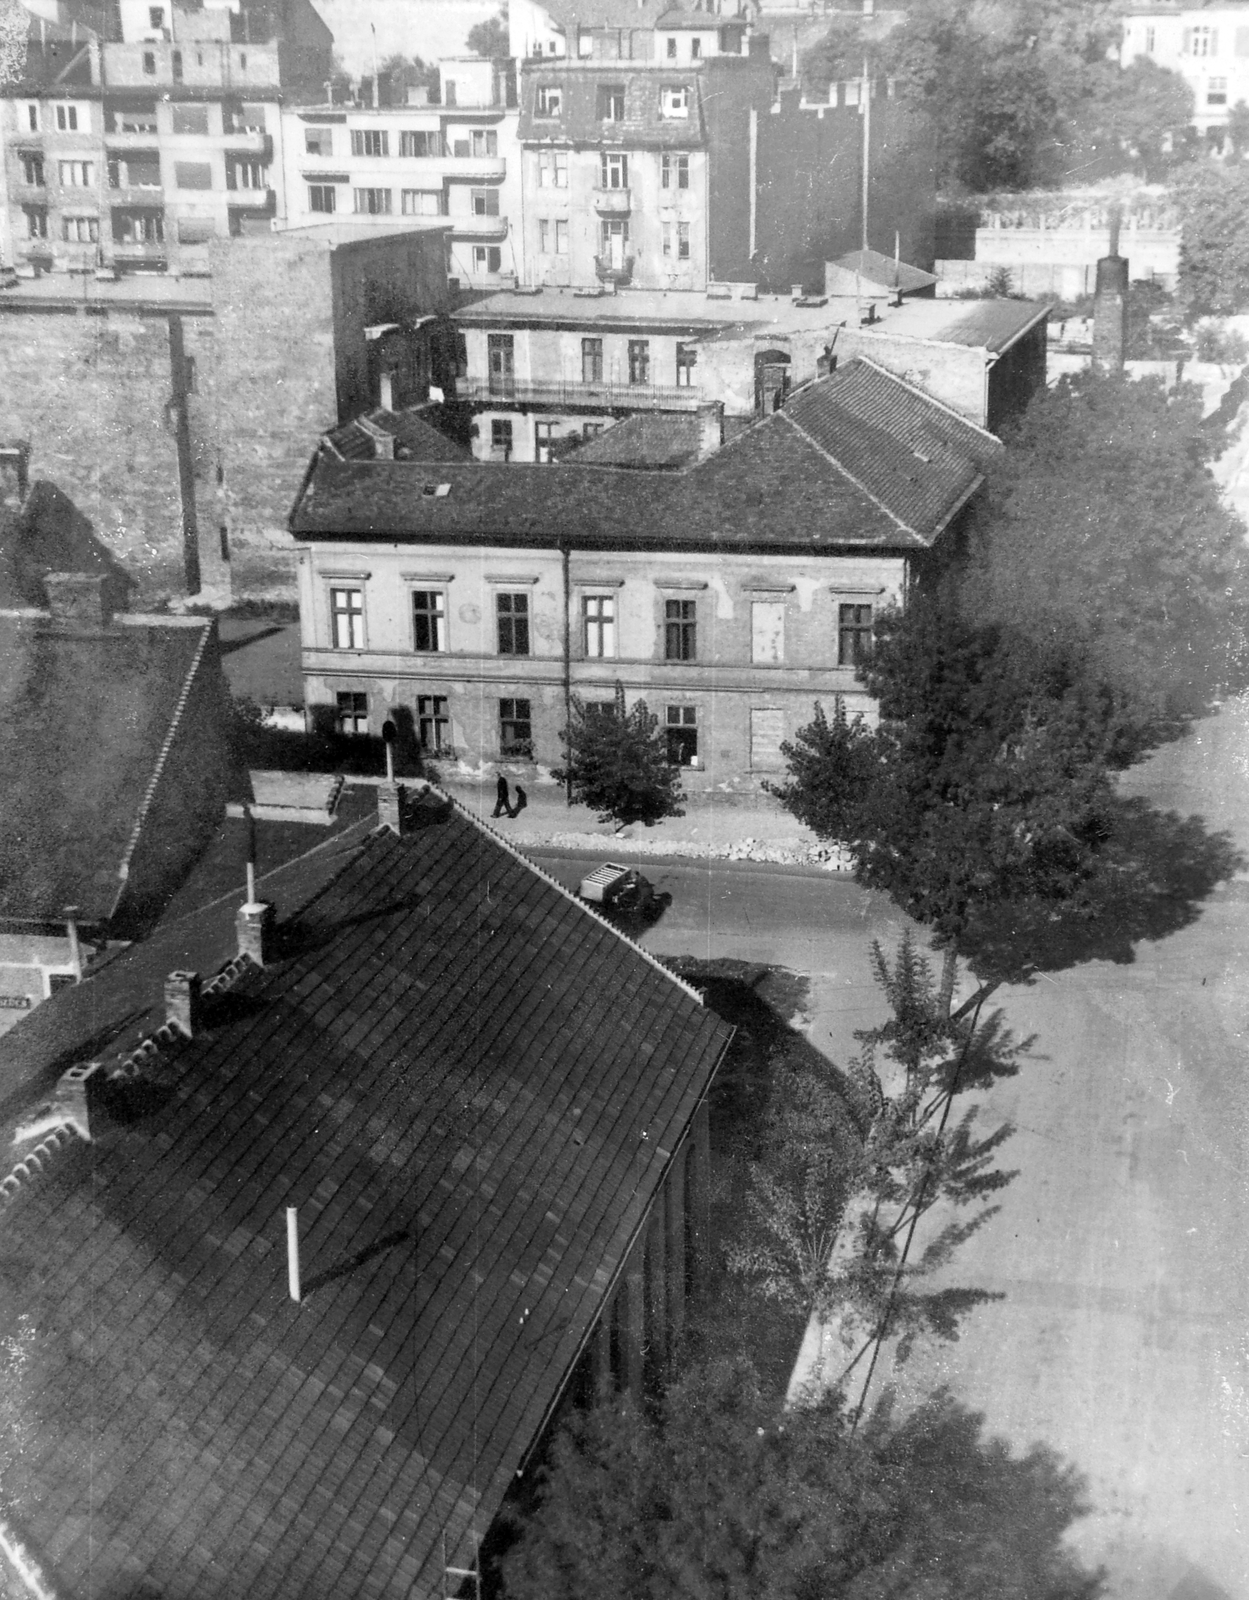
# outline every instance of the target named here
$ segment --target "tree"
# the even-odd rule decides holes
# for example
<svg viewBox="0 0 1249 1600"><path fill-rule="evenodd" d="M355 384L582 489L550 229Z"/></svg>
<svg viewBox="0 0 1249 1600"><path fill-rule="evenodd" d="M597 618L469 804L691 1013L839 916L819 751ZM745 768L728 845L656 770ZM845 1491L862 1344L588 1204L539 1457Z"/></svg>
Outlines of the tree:
<svg viewBox="0 0 1249 1600"><path fill-rule="evenodd" d="M837 1069L815 1056L776 1059L762 1157L752 1164L745 1234L728 1250L728 1265L768 1299L832 1329L835 1337L823 1339L819 1383L844 1383L868 1347L900 1333L899 1361L919 1334L956 1338L960 1316L990 1296L976 1289L927 1290L925 1283L997 1209L984 1203L1014 1176L991 1167L1010 1127L982 1137L975 1130L975 1110L951 1122L954 1095L1014 1073L1032 1041L1014 1041L997 1012L981 1023L979 1007L953 1015L908 932L891 967L878 943L871 946L872 969L893 1013L885 1025L855 1034L864 1048L843 1080ZM847 1140L841 1131L847 1094L856 1105L862 1141ZM911 1245L924 1218L931 1236L912 1260ZM967 1220L954 1220L950 1211L975 1210ZM934 1227L937 1207L946 1219Z"/></svg>
<svg viewBox="0 0 1249 1600"><path fill-rule="evenodd" d="M1194 116L1192 88L1179 75L1146 58L1138 58L1125 69L1106 59L1084 67L1080 94L1065 112L1070 138L1076 148L1071 161L1087 170L1098 164L1103 171L1112 172L1131 166L1150 182L1161 182L1175 164L1189 156L1186 134Z"/></svg>
<svg viewBox="0 0 1249 1600"><path fill-rule="evenodd" d="M380 104L393 106L406 104L408 87L423 87L427 89L430 101L436 103L440 97L440 70L436 63L427 64L420 56L409 58L397 53L387 58L378 69Z"/></svg>
<svg viewBox="0 0 1249 1600"><path fill-rule="evenodd" d="M1181 219L1181 248L1177 296L1190 323L1204 316L1234 314L1249 308L1249 170L1243 162L1221 163L1207 160L1192 163L1176 186L1175 195Z"/></svg>
<svg viewBox="0 0 1249 1600"><path fill-rule="evenodd" d="M666 737L643 699L627 709L623 686L617 681L612 705L587 704L575 695L571 700L571 723L561 731L566 768L555 773L556 780L569 782L572 799L599 812L599 822L614 821L618 829L640 821L650 826L665 817L683 815L679 768L670 762Z"/></svg>
<svg viewBox="0 0 1249 1600"><path fill-rule="evenodd" d="M765 1397L750 1363L738 1359L690 1373L672 1387L653 1421L626 1402L573 1415L557 1435L532 1514L518 1519L518 1539L502 1560L504 1591L509 1600L642 1600L665 1594L693 1600L808 1600L833 1594L844 1600L960 1595L960 1600L1093 1600L1102 1590L1101 1574L1086 1570L1065 1547L1062 1536L1089 1509L1080 1475L1041 1446L1020 1457L983 1432L984 1419L940 1392L903 1417L882 1405L856 1433L836 1396L784 1413Z"/></svg>
<svg viewBox="0 0 1249 1600"><path fill-rule="evenodd" d="M466 42L468 51L473 54L493 59L509 57L510 53L510 39L506 5L497 16L476 24L469 30Z"/></svg>
<svg viewBox="0 0 1249 1600"><path fill-rule="evenodd" d="M1227 687L1245 683L1249 588L1244 526L1225 504L1208 465L1225 443L1221 428L1204 420L1196 390L1167 391L1161 381L1085 372L1038 394L996 465L974 513L967 570L957 602L974 623L1003 627L1041 652L1063 643L1069 663L1100 688L1114 731L1107 758L1119 767L1177 733Z"/></svg>
<svg viewBox="0 0 1249 1600"><path fill-rule="evenodd" d="M1229 110L1226 127L1227 135L1233 154L1241 159L1249 149L1249 105L1243 100L1238 100Z"/></svg>
<svg viewBox="0 0 1249 1600"><path fill-rule="evenodd" d="M0 87L19 83L26 69L28 38L32 15L16 0L0 0Z"/></svg>

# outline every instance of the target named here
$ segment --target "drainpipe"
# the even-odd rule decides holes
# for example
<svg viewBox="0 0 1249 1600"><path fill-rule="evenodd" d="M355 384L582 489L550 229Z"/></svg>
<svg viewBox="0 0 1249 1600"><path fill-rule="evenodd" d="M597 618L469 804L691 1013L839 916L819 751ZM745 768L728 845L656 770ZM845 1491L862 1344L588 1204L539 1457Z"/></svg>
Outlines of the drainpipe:
<svg viewBox="0 0 1249 1600"><path fill-rule="evenodd" d="M198 594L201 587L194 467L187 396L185 347L182 320L176 313L168 318L171 379L171 399L169 405L176 443L182 516L184 577L188 595Z"/></svg>
<svg viewBox="0 0 1249 1600"><path fill-rule="evenodd" d="M566 540L561 543L564 620L563 638L564 676L564 706L565 728L569 729L571 725L571 609L570 582L570 547ZM570 761L565 759L565 775L566 803L569 808L572 804L572 778Z"/></svg>

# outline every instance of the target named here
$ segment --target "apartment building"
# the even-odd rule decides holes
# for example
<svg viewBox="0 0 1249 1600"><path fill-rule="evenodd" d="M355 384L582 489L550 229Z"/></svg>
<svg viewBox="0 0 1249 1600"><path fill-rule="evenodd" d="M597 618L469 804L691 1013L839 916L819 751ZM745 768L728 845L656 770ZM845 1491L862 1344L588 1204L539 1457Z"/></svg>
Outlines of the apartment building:
<svg viewBox="0 0 1249 1600"><path fill-rule="evenodd" d="M31 19L23 74L2 102L5 189L0 241L5 263L25 274L50 271L207 271L207 242L269 227L284 205L278 105L285 89L328 67L330 36L307 0L273 4L135 5L126 0L114 18L111 38L72 21L67 25Z"/></svg>
<svg viewBox="0 0 1249 1600"><path fill-rule="evenodd" d="M694 436L685 464L673 464L672 435L699 432L699 420L631 418L618 426L633 448L594 460L613 433L551 466L437 460L351 459L323 450L297 501L290 521L298 552L305 697L312 718L345 732L378 731L387 719L410 723L429 756L476 770L489 763L555 766L571 694L607 703L617 680L661 717L672 761L688 770L690 787L749 788L784 767L780 745L810 719L817 700L870 714L872 705L855 676L878 608L902 602L913 567L954 522L980 483L983 464L1002 447L995 438L868 361L857 360L795 391L786 404L721 448L703 449Z"/></svg>
<svg viewBox="0 0 1249 1600"><path fill-rule="evenodd" d="M1122 18L1123 37L1119 59L1124 68L1140 57L1180 75L1191 88L1194 98L1193 124L1201 136L1221 151L1229 109L1239 102L1249 103L1249 4L1199 6L1155 5L1132 10Z"/></svg>
<svg viewBox="0 0 1249 1600"><path fill-rule="evenodd" d="M409 90L409 105L383 107L325 103L285 107L282 114L287 226L298 226L349 213L351 221L393 231L410 219L445 218L449 229L448 273L462 285L484 288L515 284L521 271L520 194L516 106L507 104L510 79L504 64L474 57L440 61L442 104L430 104L426 89Z"/></svg>

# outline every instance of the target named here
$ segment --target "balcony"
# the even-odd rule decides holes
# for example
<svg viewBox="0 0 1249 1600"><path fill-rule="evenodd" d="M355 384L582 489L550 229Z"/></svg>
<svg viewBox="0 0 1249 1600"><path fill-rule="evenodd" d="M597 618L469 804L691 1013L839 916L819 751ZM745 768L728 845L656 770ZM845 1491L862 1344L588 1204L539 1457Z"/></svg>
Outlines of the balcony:
<svg viewBox="0 0 1249 1600"><path fill-rule="evenodd" d="M631 283L635 257L626 255L619 263L614 263L609 259L595 256L595 272L599 281L613 284L618 287L626 286Z"/></svg>
<svg viewBox="0 0 1249 1600"><path fill-rule="evenodd" d="M453 238L460 238L475 241L499 241L505 239L508 233L508 220L505 216L461 215L448 215L445 219L450 225Z"/></svg>
<svg viewBox="0 0 1249 1600"><path fill-rule="evenodd" d="M271 214L276 212L276 192L271 188L227 187L226 194L228 208Z"/></svg>
<svg viewBox="0 0 1249 1600"><path fill-rule="evenodd" d="M486 380L470 378L456 380L456 400L482 402L506 401L555 408L577 408L686 411L695 410L704 402L701 389L690 386L666 386L608 381L588 382L573 380L536 381L495 376Z"/></svg>
<svg viewBox="0 0 1249 1600"><path fill-rule="evenodd" d="M597 212L603 215L619 216L628 214L631 210L631 191L626 188L602 189L595 189L594 205Z"/></svg>
<svg viewBox="0 0 1249 1600"><path fill-rule="evenodd" d="M134 270L161 271L167 270L168 250L166 243L132 243L117 241L112 244L111 257L120 271Z"/></svg>
<svg viewBox="0 0 1249 1600"><path fill-rule="evenodd" d="M448 155L443 157L423 158L408 158L420 161L422 174L430 167L440 171L440 175L449 180L470 181L499 181L506 177L507 163L503 156L490 156Z"/></svg>
<svg viewBox="0 0 1249 1600"><path fill-rule="evenodd" d="M164 205L164 190L162 185L136 184L120 184L108 186L105 198L108 204L122 206L132 209L158 208Z"/></svg>

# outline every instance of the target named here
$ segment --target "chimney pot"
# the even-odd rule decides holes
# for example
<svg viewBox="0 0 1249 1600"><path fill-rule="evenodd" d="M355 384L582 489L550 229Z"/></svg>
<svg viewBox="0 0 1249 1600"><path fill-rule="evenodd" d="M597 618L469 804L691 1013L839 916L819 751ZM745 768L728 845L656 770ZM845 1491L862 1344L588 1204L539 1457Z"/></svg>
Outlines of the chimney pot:
<svg viewBox="0 0 1249 1600"><path fill-rule="evenodd" d="M94 631L105 628L110 619L110 611L105 598L108 576L101 573L71 572L46 574L44 582L49 608L55 621L64 625Z"/></svg>
<svg viewBox="0 0 1249 1600"><path fill-rule="evenodd" d="M167 1024L178 1028L187 1038L193 1038L200 1024L201 982L199 974L193 971L177 970L169 973L165 981L164 994Z"/></svg>
<svg viewBox="0 0 1249 1600"><path fill-rule="evenodd" d="M407 801L407 792L404 785L391 781L386 781L378 786L378 825L388 828L399 837L403 837L409 829Z"/></svg>
<svg viewBox="0 0 1249 1600"><path fill-rule="evenodd" d="M248 900L240 908L236 917L237 942L239 955L248 957L258 966L262 968L271 962L274 956L273 941L275 922L275 908L269 903Z"/></svg>

